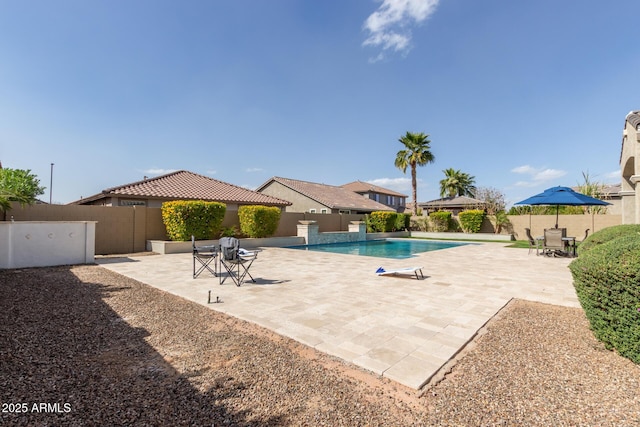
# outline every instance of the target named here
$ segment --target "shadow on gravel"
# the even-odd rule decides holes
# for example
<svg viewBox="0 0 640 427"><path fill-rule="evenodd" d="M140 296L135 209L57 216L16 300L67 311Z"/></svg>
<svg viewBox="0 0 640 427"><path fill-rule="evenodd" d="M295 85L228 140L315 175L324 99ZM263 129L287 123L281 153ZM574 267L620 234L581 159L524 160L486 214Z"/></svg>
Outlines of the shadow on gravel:
<svg viewBox="0 0 640 427"><path fill-rule="evenodd" d="M212 425L259 426L282 425L288 423L280 416L258 419L247 411L235 411L220 403L242 392L244 384L229 379L203 393L191 385L187 375L181 375L146 342L147 330L132 327L103 300L114 293L125 291L129 288L82 282L68 267L0 270L0 401L2 405L0 424L13 426L78 425Z"/></svg>

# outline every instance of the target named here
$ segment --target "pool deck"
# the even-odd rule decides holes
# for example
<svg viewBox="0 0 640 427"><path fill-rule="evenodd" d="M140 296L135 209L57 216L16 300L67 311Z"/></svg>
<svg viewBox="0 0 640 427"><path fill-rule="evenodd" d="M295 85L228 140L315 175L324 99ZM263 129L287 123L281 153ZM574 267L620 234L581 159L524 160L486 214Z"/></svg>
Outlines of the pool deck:
<svg viewBox="0 0 640 427"><path fill-rule="evenodd" d="M580 307L568 267L570 259L537 256L526 249L507 248L501 242L468 245L424 253L410 259L390 259L266 247L249 270L258 283L247 282L238 288L229 279L221 286L218 278L204 274L192 280L192 257L190 253L101 259L95 261L105 268L208 307L254 323L414 389L420 389L477 334L479 330L513 298L571 307ZM376 276L377 267L393 268L424 267L425 280L416 280L415 276ZM222 303L208 304L209 290L214 301L218 298Z"/></svg>

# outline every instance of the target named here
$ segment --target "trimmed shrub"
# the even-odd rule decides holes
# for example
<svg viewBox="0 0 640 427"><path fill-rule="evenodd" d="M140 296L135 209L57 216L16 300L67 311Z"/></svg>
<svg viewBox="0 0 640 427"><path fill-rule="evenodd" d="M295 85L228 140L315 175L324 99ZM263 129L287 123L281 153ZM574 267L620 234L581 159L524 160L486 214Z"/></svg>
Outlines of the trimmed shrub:
<svg viewBox="0 0 640 427"><path fill-rule="evenodd" d="M469 233L478 233L481 229L485 216L484 210L466 210L459 213L458 218L461 227L464 232Z"/></svg>
<svg viewBox="0 0 640 427"><path fill-rule="evenodd" d="M640 363L640 235L636 232L630 234L627 230L622 237L613 238L601 243L595 244L586 251L582 251L579 257L568 266L572 273L577 294L596 338L603 342L608 349L614 349L621 355L630 359L635 363ZM600 241L600 232L606 237L615 235L619 231L606 229L594 234L594 241ZM614 229L622 226L610 227Z"/></svg>
<svg viewBox="0 0 640 427"><path fill-rule="evenodd" d="M387 211L375 211L370 214L365 216L365 221L367 228L367 232L388 232L405 230L409 228L411 216L410 214L404 214Z"/></svg>
<svg viewBox="0 0 640 427"><path fill-rule="evenodd" d="M198 240L205 240L217 237L226 211L226 205L220 202L192 201L184 201L178 200L163 203L161 209L163 222L169 239L173 241L186 241L190 240L192 235Z"/></svg>
<svg viewBox="0 0 640 427"><path fill-rule="evenodd" d="M279 224L281 213L281 208L256 205L239 206L238 214L241 232L251 238L258 238L269 237L275 233Z"/></svg>
<svg viewBox="0 0 640 427"><path fill-rule="evenodd" d="M433 231L438 232L444 232L448 230L452 217L451 212L443 211L436 211L438 212L433 212L429 214L429 218L433 227Z"/></svg>
<svg viewBox="0 0 640 427"><path fill-rule="evenodd" d="M640 225L636 224L628 224L616 226L606 228L594 233L589 236L581 243L579 247L581 254L593 248L594 247L618 238L633 234L640 233Z"/></svg>

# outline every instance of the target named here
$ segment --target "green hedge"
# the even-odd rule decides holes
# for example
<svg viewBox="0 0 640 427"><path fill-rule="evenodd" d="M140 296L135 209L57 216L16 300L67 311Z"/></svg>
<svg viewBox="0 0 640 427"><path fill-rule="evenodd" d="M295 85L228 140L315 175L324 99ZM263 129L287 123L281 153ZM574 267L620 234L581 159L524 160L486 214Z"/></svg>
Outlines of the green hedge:
<svg viewBox="0 0 640 427"><path fill-rule="evenodd" d="M429 214L429 218L433 227L433 231L438 232L443 232L448 231L452 220L452 213L445 211L436 211L438 212L433 212Z"/></svg>
<svg viewBox="0 0 640 427"><path fill-rule="evenodd" d="M365 221L367 228L367 232L389 232L405 230L409 228L411 215L387 211L374 211L365 217Z"/></svg>
<svg viewBox="0 0 640 427"><path fill-rule="evenodd" d="M241 232L251 238L260 238L272 236L276 231L279 224L281 213L280 208L255 205L247 205L245 206L240 206L238 210L238 214Z"/></svg>
<svg viewBox="0 0 640 427"><path fill-rule="evenodd" d="M186 241L190 240L192 235L198 240L203 240L212 239L217 237L223 220L225 215L226 207L224 203L217 202L195 201L179 201L174 201L164 202L161 207L162 217L169 239L173 241Z"/></svg>
<svg viewBox="0 0 640 427"><path fill-rule="evenodd" d="M581 254L599 245L621 237L636 233L640 233L640 225L634 224L627 224L618 226L608 227L590 235L580 244L579 248Z"/></svg>
<svg viewBox="0 0 640 427"><path fill-rule="evenodd" d="M592 245L581 251L580 256L569 265L578 297L597 339L603 342L608 349L614 349L621 355L630 359L636 363L640 363L640 233L627 226L617 226L605 229L592 235Z"/></svg>
<svg viewBox="0 0 640 427"><path fill-rule="evenodd" d="M484 210L466 210L459 213L458 217L462 230L467 233L479 233L481 229L484 219L486 215Z"/></svg>

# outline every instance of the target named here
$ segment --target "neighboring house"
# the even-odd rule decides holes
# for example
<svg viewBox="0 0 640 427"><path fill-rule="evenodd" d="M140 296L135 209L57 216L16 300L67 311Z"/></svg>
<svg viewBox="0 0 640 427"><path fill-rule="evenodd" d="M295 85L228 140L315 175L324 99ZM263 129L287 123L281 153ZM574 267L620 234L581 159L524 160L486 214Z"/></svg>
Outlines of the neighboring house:
<svg viewBox="0 0 640 427"><path fill-rule="evenodd" d="M394 211L387 206L342 187L277 177L273 177L256 189L259 193L290 201L292 205L285 207L287 212L334 213L364 214L376 211Z"/></svg>
<svg viewBox="0 0 640 427"><path fill-rule="evenodd" d="M640 224L640 187L638 184L640 181L640 111L632 111L626 117L623 131L620 163L622 178L622 184L620 194L622 202L621 204L622 224Z"/></svg>
<svg viewBox="0 0 640 427"><path fill-rule="evenodd" d="M607 214L616 215L622 215L622 197L620 193L622 186L621 184L605 184L600 192L594 196L600 199L606 201L610 203L610 205L604 207ZM580 191L579 187L572 187L573 190L578 192Z"/></svg>
<svg viewBox="0 0 640 427"><path fill-rule="evenodd" d="M480 200L464 196L457 196L455 197L448 197L434 200L427 202L418 203L418 207L423 208L423 215L427 215L432 212L439 211L447 211L452 212L453 215L457 216L462 211L472 209L484 209L486 204Z"/></svg>
<svg viewBox="0 0 640 427"><path fill-rule="evenodd" d="M112 206L134 206L161 207L163 202L174 200L200 200L221 202L225 203L228 211L234 211L241 205L256 205L275 206L283 208L290 204L285 200L274 197L188 171L182 170L157 177L115 187L109 188L96 195L75 201L69 204Z"/></svg>
<svg viewBox="0 0 640 427"><path fill-rule="evenodd" d="M408 196L397 192L362 181L355 181L350 183L342 185L342 187L359 194L367 198L383 204L399 212L404 212L406 209L406 200Z"/></svg>

